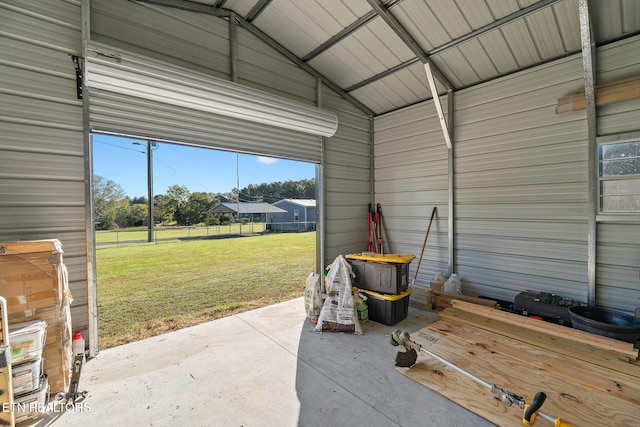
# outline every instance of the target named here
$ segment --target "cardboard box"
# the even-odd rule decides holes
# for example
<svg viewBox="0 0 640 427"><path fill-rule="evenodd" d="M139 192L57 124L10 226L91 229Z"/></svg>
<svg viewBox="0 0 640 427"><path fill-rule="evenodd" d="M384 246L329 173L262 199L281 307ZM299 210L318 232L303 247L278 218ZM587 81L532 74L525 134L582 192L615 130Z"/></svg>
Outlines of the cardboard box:
<svg viewBox="0 0 640 427"><path fill-rule="evenodd" d="M63 262L63 254L61 243L57 239L22 241L0 243L0 295L7 299L7 309L10 324L39 320L47 322L47 333L43 352L44 368L52 394L68 390L70 383L72 359L72 337L70 307L72 299L69 289L67 269Z"/></svg>

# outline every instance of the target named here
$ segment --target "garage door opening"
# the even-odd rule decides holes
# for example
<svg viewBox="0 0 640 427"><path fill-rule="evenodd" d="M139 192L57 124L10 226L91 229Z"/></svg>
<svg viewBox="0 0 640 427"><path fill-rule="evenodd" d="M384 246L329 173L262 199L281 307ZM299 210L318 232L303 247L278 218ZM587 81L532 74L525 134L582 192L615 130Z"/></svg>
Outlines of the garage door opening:
<svg viewBox="0 0 640 427"><path fill-rule="evenodd" d="M154 141L93 134L93 150L97 299L99 347L103 349L167 332L303 295L304 280L316 266L315 203L317 165L310 163Z"/></svg>

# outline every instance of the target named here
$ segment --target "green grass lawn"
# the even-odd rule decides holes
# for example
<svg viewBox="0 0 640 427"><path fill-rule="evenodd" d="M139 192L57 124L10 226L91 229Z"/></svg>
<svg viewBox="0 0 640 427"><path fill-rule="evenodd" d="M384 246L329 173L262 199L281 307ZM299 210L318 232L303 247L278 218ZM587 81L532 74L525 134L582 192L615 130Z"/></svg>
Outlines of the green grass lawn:
<svg viewBox="0 0 640 427"><path fill-rule="evenodd" d="M303 295L307 275L315 269L315 232L305 233L292 233L187 241L175 241L138 245L98 247L96 256L99 339L101 349L123 344L255 308L283 301Z"/></svg>

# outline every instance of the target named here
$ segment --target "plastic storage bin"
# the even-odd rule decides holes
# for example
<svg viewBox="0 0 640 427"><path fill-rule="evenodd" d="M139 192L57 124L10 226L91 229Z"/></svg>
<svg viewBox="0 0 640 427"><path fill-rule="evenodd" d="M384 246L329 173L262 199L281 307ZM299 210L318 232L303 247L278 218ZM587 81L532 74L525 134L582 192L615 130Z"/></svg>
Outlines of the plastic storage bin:
<svg viewBox="0 0 640 427"><path fill-rule="evenodd" d="M11 362L12 366L31 361L35 361L41 359L45 343L47 323L41 320L37 320L9 325L9 342L12 352L12 357Z"/></svg>
<svg viewBox="0 0 640 427"><path fill-rule="evenodd" d="M13 391L14 395L18 395L31 392L38 389L42 372L42 359L39 360L12 366L12 375Z"/></svg>
<svg viewBox="0 0 640 427"><path fill-rule="evenodd" d="M369 256L365 256L353 254L346 257L356 277L356 286L362 289L389 294L399 294L407 289L409 282L409 264L413 256L398 255L394 254Z"/></svg>
<svg viewBox="0 0 640 427"><path fill-rule="evenodd" d="M49 387L48 380L46 375L42 375L39 380L39 387L33 392L15 396L13 410L14 410L15 422L16 424L29 419L36 419L43 415L43 414L46 409L46 403L49 392Z"/></svg>
<svg viewBox="0 0 640 427"><path fill-rule="evenodd" d="M407 317L409 304L409 298L413 288L408 288L400 294L394 295L387 295L378 293L373 291L360 290L367 295L368 314L369 320L375 321L390 326L394 325Z"/></svg>

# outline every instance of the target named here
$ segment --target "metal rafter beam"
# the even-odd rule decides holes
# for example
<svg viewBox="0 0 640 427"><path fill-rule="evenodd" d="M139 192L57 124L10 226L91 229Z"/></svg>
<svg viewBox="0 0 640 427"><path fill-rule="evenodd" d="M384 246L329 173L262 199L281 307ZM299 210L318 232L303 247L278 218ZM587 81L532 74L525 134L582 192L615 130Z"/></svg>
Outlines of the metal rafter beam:
<svg viewBox="0 0 640 427"><path fill-rule="evenodd" d="M267 7L271 2L273 0L259 0L254 6L248 13L247 15L244 19L248 22L253 22L261 13L265 11Z"/></svg>
<svg viewBox="0 0 640 427"><path fill-rule="evenodd" d="M392 29L418 58L419 58L422 63L429 64L433 74L447 90L454 90L453 86L449 80L438 68L398 20L389 11L379 0L368 0L368 2L371 6L378 14Z"/></svg>
<svg viewBox="0 0 640 427"><path fill-rule="evenodd" d="M518 11L497 20L491 23L479 28L451 41L431 50L427 54L430 56L458 46L463 43L472 39L477 38L487 33L503 26L509 24L518 19L523 18L540 10L564 0L542 0L538 2Z"/></svg>
<svg viewBox="0 0 640 427"><path fill-rule="evenodd" d="M378 17L378 13L376 11L372 10L355 21L333 36L302 58L303 61L307 62L318 56L332 47L356 31L363 27L374 19ZM385 3L385 5L388 9L403 1L401 0L392 0Z"/></svg>
<svg viewBox="0 0 640 427"><path fill-rule="evenodd" d="M220 8L216 6L211 6L198 3L186 2L182 0L128 0L133 3L147 3L162 6L170 7L182 10L207 14L222 18L229 18L232 13L230 10Z"/></svg>
<svg viewBox="0 0 640 427"><path fill-rule="evenodd" d="M277 42L253 25L241 19L238 22L241 26L249 31L255 36L276 50L288 59L313 76L321 79L324 84L344 98L349 101L368 115L374 115L373 111L349 94L332 81L325 77L319 72L303 61L293 53Z"/></svg>
<svg viewBox="0 0 640 427"><path fill-rule="evenodd" d="M302 60L306 62L309 61L318 56L350 35L377 17L378 15L375 11L371 11L360 18L330 38L315 49L303 57Z"/></svg>
<svg viewBox="0 0 640 427"><path fill-rule="evenodd" d="M451 150L452 146L449 127L447 126L434 77L438 79L445 87L450 94L454 90L453 86L448 79L429 58L419 45L402 25L388 10L379 0L368 0L369 3L379 15L393 30L412 51L419 59L423 63L430 91L432 95L447 147Z"/></svg>
<svg viewBox="0 0 640 427"><path fill-rule="evenodd" d="M299 67L316 78L320 78L324 84L343 98L347 100L366 114L371 116L375 115L373 111L349 94L345 92L336 84L309 65L303 61L293 53L264 33L252 24L230 10L217 8L210 6L178 0L128 0L134 3L146 3L159 5L194 12L206 14L222 18L229 18L235 15L238 24L247 30L291 61Z"/></svg>
<svg viewBox="0 0 640 427"><path fill-rule="evenodd" d="M482 27L451 41L426 52L426 56L430 57L456 47L472 39L477 38L489 32L509 24L518 19L521 19L542 9L564 0L542 0L530 6L513 13ZM404 68L412 65L421 59L417 58L398 65L392 68L353 85L345 89L346 93L377 81Z"/></svg>
<svg viewBox="0 0 640 427"><path fill-rule="evenodd" d="M409 66L419 62L419 58L413 58L413 59L406 61L395 66L385 71L346 88L344 90L346 93L351 92L368 85L385 77L393 74Z"/></svg>

